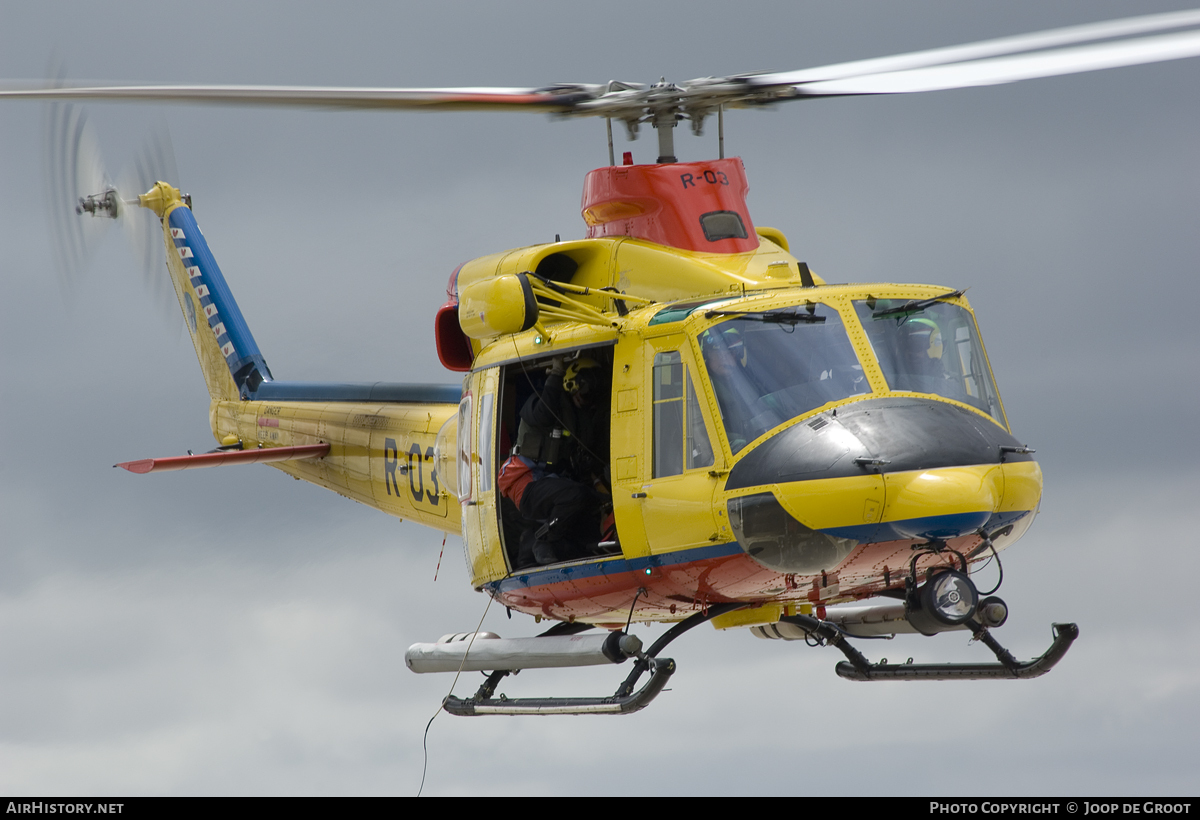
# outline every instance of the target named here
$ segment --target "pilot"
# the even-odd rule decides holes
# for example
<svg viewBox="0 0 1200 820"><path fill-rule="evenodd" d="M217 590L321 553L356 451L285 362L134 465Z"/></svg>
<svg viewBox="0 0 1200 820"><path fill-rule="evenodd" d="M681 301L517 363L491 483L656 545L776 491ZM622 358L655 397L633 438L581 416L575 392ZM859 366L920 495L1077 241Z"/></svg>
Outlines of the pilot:
<svg viewBox="0 0 1200 820"><path fill-rule="evenodd" d="M910 317L905 322L902 328L904 335L900 345L903 356L901 368L910 375L925 382L920 384L921 389L942 394L944 387L939 383L952 377L946 373L942 358L944 349L942 333L937 323L931 319L920 317Z"/></svg>
<svg viewBox="0 0 1200 820"><path fill-rule="evenodd" d="M723 329L713 328L702 334L702 349L707 370L714 389L731 449L736 453L749 441L751 421L755 415L750 402L758 397L745 372L745 351L741 333L737 328L729 327Z"/></svg>
<svg viewBox="0 0 1200 820"><path fill-rule="evenodd" d="M604 396L603 368L594 359L580 358L566 368L561 358L555 357L542 392L531 397L522 409L516 447L497 477L500 493L514 503L526 524L518 551L518 566L542 565L586 556L599 540L600 513L605 500L603 490L607 469L609 416Z"/></svg>

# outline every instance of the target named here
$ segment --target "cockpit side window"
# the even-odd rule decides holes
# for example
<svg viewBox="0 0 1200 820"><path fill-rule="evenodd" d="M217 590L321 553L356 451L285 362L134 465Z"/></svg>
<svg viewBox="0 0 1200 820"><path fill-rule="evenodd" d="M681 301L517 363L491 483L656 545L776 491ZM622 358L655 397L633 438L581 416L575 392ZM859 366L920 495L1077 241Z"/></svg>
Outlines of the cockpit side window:
<svg viewBox="0 0 1200 820"><path fill-rule="evenodd" d="M653 476L658 477L680 475L686 470L712 466L714 457L692 379L686 368L679 350L656 353L653 366L653 427L654 443Z"/></svg>
<svg viewBox="0 0 1200 820"><path fill-rule="evenodd" d="M854 305L890 389L932 394L970 405L986 413L1002 425L1006 423L973 317L965 308L948 302L936 301L929 304L904 300L855 301Z"/></svg>

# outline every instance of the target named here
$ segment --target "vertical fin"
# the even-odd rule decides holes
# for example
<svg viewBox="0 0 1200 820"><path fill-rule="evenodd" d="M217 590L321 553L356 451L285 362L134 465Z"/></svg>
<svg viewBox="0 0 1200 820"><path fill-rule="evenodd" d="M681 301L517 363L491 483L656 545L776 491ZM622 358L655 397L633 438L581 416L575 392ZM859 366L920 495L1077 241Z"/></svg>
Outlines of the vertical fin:
<svg viewBox="0 0 1200 820"><path fill-rule="evenodd" d="M253 393L261 383L272 378L268 367L188 206L175 188L161 182L139 198L139 204L156 212L162 220L169 272L212 399L236 399Z"/></svg>

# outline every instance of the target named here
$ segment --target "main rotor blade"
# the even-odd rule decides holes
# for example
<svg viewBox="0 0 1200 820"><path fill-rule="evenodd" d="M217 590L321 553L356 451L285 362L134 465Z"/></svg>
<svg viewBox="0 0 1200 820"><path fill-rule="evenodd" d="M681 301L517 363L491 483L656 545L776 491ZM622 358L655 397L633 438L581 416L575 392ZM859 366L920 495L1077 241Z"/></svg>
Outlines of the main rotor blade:
<svg viewBox="0 0 1200 820"><path fill-rule="evenodd" d="M1200 10L1189 10L1087 24L995 39L974 43L785 72L743 75L752 86L791 85L887 73L1001 56L1171 29L1200 25Z"/></svg>
<svg viewBox="0 0 1200 820"><path fill-rule="evenodd" d="M1200 31L1133 37L1200 25L1200 9L1081 25L951 47L788 72L698 78L678 86L663 82L648 86L616 82L602 85L558 84L541 88L342 88L259 86L159 85L90 85L0 84L0 98L115 100L262 105L343 109L422 110L497 110L541 112L615 118L628 122L669 120L681 112L697 122L720 106L764 105L808 97L908 93L994 84L1191 57L1200 55Z"/></svg>
<svg viewBox="0 0 1200 820"><path fill-rule="evenodd" d="M913 93L1007 83L1025 80L1200 56L1200 30L1128 40L937 66L794 85L794 95L801 97Z"/></svg>
<svg viewBox="0 0 1200 820"><path fill-rule="evenodd" d="M552 112L567 110L579 96L596 93L586 86L556 86L542 89L526 88L339 88L270 86L147 85L43 86L29 83L0 85L0 97L35 99L148 101L191 103L243 104L350 109L529 110Z"/></svg>

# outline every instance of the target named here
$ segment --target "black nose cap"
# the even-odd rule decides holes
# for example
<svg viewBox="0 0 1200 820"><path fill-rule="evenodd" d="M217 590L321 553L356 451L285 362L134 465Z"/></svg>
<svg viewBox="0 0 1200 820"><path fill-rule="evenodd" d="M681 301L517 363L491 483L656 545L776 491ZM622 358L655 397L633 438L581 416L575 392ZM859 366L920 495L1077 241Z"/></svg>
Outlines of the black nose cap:
<svg viewBox="0 0 1200 820"><path fill-rule="evenodd" d="M731 470L724 489L731 490L787 482L856 476L869 472L890 472L1033 460L1029 453L1002 451L1001 447L1020 448L1022 444L989 418L947 402L916 398L891 397L861 400L818 415L776 433L744 455Z"/></svg>

